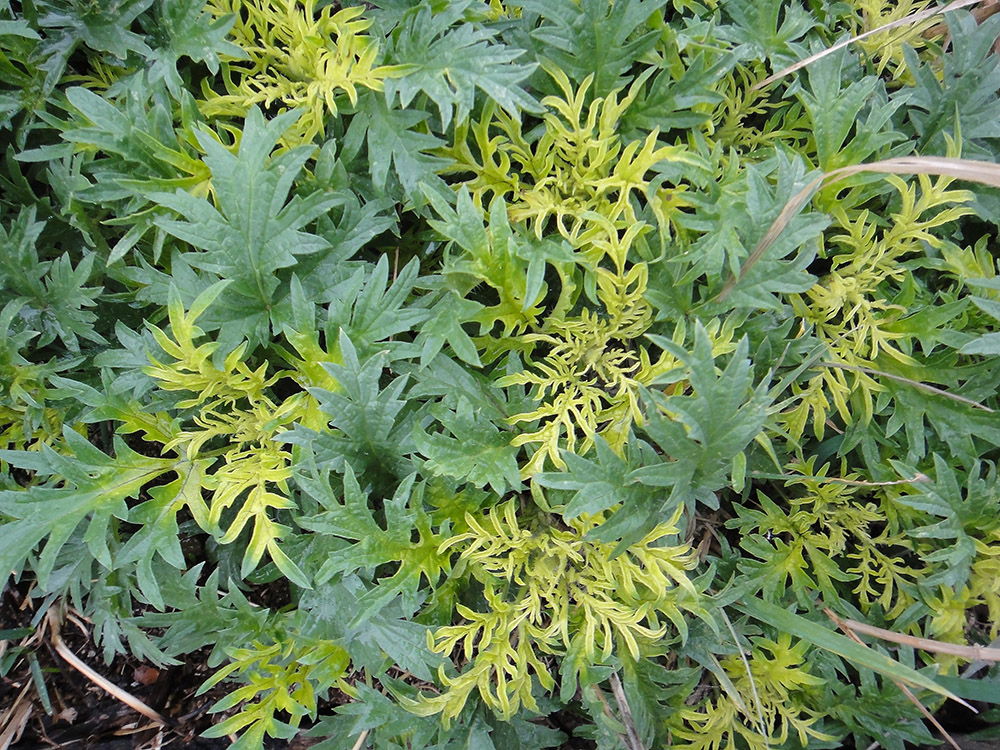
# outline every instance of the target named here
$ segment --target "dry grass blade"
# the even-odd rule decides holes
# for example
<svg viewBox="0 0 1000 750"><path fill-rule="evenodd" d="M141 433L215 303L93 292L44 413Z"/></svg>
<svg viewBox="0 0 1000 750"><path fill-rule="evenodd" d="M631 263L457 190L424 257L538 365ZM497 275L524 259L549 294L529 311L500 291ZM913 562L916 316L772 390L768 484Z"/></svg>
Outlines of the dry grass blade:
<svg viewBox="0 0 1000 750"><path fill-rule="evenodd" d="M611 689L619 710L619 714L626 729L630 750L645 750L644 746L639 738L635 725L634 719L625 694L621 681L616 673L611 673L610 680Z"/></svg>
<svg viewBox="0 0 1000 750"><path fill-rule="evenodd" d="M6 750L20 739L34 710L35 706L29 695L33 682L28 682L21 690L11 704L5 707L0 713L0 750ZM36 629L20 641L18 648L31 655L34 647L41 641L44 626ZM10 646L10 641L3 638L0 642L0 658L5 654Z"/></svg>
<svg viewBox="0 0 1000 750"><path fill-rule="evenodd" d="M1000 11L1000 2L997 0L982 0L982 6L973 10L972 14L978 25L987 19ZM925 31L923 35L925 39L931 39L948 33L948 29L946 23L939 23Z"/></svg>
<svg viewBox="0 0 1000 750"><path fill-rule="evenodd" d="M369 734L370 730L367 729L361 732L361 733L352 747L352 750L361 750L365 745L367 738Z"/></svg>
<svg viewBox="0 0 1000 750"><path fill-rule="evenodd" d="M920 710L923 715L938 731L943 738L956 750L963 750L938 721L916 697L908 687L898 682L897 685L907 698Z"/></svg>
<svg viewBox="0 0 1000 750"><path fill-rule="evenodd" d="M898 633L844 618L841 622L852 630L856 632L926 651L951 655L972 661L977 660L991 662L1000 662L1000 648L981 647L976 645L966 646Z"/></svg>
<svg viewBox="0 0 1000 750"><path fill-rule="evenodd" d="M107 692L115 698L158 724L166 726L170 724L166 718L134 696L118 687L96 672L74 654L63 641L60 634L60 623L53 607L47 612L46 617L50 630L50 641L55 650L67 663L86 677L93 683Z"/></svg>
<svg viewBox="0 0 1000 750"><path fill-rule="evenodd" d="M602 703L604 715L613 722L617 722L617 718L599 685L593 683L590 687L594 695ZM623 745L631 750L629 743L629 737L618 734L617 735Z"/></svg>
<svg viewBox="0 0 1000 750"><path fill-rule="evenodd" d="M912 156L893 158L875 162L844 167L820 175L811 181L789 200L750 254L741 268L738 276L731 276L715 300L720 302L726 299L736 286L774 243L788 225L819 188L854 175L865 173L876 173L906 175L924 175L945 176L1000 188L1000 164L975 160L940 157Z"/></svg>
<svg viewBox="0 0 1000 750"><path fill-rule="evenodd" d="M856 638L851 638L822 626L810 619L755 597L745 597L732 603L733 608L775 628L780 632L786 632L857 665L866 668L895 682L899 682L932 692L954 701L974 712L975 708L965 700L926 675L907 665L865 645Z"/></svg>
<svg viewBox="0 0 1000 750"><path fill-rule="evenodd" d="M151 741L144 745L138 747L137 750L160 750L166 744L170 744L169 742L165 743L164 740L165 738L164 729L161 727Z"/></svg>
<svg viewBox="0 0 1000 750"><path fill-rule="evenodd" d="M879 33L891 30L906 25L912 25L941 14L966 7L979 4L983 0L955 0L946 6L927 9L903 18L893 21L849 39L844 40L779 71L752 86L751 91L765 87L778 80L805 67L818 60L854 43Z"/></svg>
<svg viewBox="0 0 1000 750"><path fill-rule="evenodd" d="M962 671L961 676L964 678L970 678L986 667L990 666L991 662L988 660L974 660ZM993 639L989 645L989 649L1000 649L1000 637Z"/></svg>
<svg viewBox="0 0 1000 750"><path fill-rule="evenodd" d="M759 260L773 244L791 221L798 213L828 176L824 174L814 179L788 202L771 225L768 230L752 251L743 265L738 276L732 276L727 282L717 297L718 302L724 301L739 282Z"/></svg>
<svg viewBox="0 0 1000 750"><path fill-rule="evenodd" d="M29 688L26 684L10 707L0 715L0 750L6 750L20 739L27 725L33 710L32 703L26 698Z"/></svg>
<svg viewBox="0 0 1000 750"><path fill-rule="evenodd" d="M917 698L908 687L899 681L893 680L894 683L915 706L919 709L922 714L938 731L945 740L956 750L963 750L937 720ZM841 619L829 609L823 609L824 613L833 620L844 633L853 640L862 645L862 642L851 626L861 624L854 621Z"/></svg>
<svg viewBox="0 0 1000 750"><path fill-rule="evenodd" d="M930 481L926 474L918 472L912 477L897 480L879 481L854 480L833 476L833 477L814 475L758 472L750 472L751 477L763 479L777 479L789 481L799 481L806 480L820 484L829 483L844 484L849 486L866 487L876 487L897 486Z"/></svg>
<svg viewBox="0 0 1000 750"><path fill-rule="evenodd" d="M994 187L1000 187L1000 164L968 159L926 156L907 156L888 159L867 164L852 165L835 170L826 176L829 183L851 175L868 172L907 175L920 174L951 177L955 179L970 181Z"/></svg>
<svg viewBox="0 0 1000 750"><path fill-rule="evenodd" d="M844 363L826 362L815 366L818 367L827 367L859 372L882 377L909 385L915 388L963 403L988 413L996 413L994 410L974 400L919 381L867 367L849 365Z"/></svg>

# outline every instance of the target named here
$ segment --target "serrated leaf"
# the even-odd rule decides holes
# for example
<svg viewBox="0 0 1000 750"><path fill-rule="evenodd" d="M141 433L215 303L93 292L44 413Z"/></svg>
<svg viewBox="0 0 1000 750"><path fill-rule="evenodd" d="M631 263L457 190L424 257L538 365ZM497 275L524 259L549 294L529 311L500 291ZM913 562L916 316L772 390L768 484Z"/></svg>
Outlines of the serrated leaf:
<svg viewBox="0 0 1000 750"><path fill-rule="evenodd" d="M20 570L34 547L45 541L34 570L43 585L52 571L61 550L84 522L88 525L84 533L90 554L108 570L113 568L109 542L112 518L129 519L127 500L135 498L147 484L171 469L171 460L143 456L131 450L122 440L115 438L115 457L109 457L68 428L64 433L68 455L62 456L45 445L40 452L0 451L0 460L51 478L48 483L17 490L0 490L0 512L12 519L4 524L4 536L11 541L0 552L0 566L5 570Z"/></svg>
<svg viewBox="0 0 1000 750"><path fill-rule="evenodd" d="M298 113L289 112L265 122L259 110L253 107L247 117L238 150L234 153L207 134L198 133L199 143L206 153L204 161L211 169L216 205L182 191L172 193L153 193L149 197L160 205L177 211L185 220L159 219L156 223L167 232L203 251L187 253L183 257L194 266L233 280L230 291L267 308L280 281L274 272L295 265L297 255L314 253L328 246L321 237L300 230L339 201L319 191L287 200L295 179L312 150L310 146L292 149L272 157L271 153L284 132L297 119Z"/></svg>
<svg viewBox="0 0 1000 750"><path fill-rule="evenodd" d="M447 167L448 161L429 152L445 144L435 136L417 129L427 118L427 114L414 110L389 109L383 97L369 96L364 99L367 105L356 117L352 127L365 128L367 133L368 155L372 182L379 193L385 194L387 190L389 169L392 168L408 199L417 203L423 203L423 194L420 185L442 185L437 173Z"/></svg>
<svg viewBox="0 0 1000 750"><path fill-rule="evenodd" d="M123 61L131 51L143 55L152 52L143 37L133 32L129 28L138 16L151 6L155 0L116 0L103 6L96 6L87 12L79 12L74 7L42 6L43 10L38 22L42 27L62 29L65 35L77 43L82 43L94 50L106 51Z"/></svg>
<svg viewBox="0 0 1000 750"><path fill-rule="evenodd" d="M923 688L948 698L956 699L955 695L932 679L897 661L891 659L887 656L834 631L779 606L757 599L745 599L732 604L735 608L777 629L782 633L789 633L848 660L856 666L869 669L887 678L915 687Z"/></svg>
<svg viewBox="0 0 1000 750"><path fill-rule="evenodd" d="M577 490L563 512L564 518L571 519L584 514L594 514L625 503L636 490L627 486L628 465L612 451L606 440L599 435L594 438L596 453L596 462L569 452L562 454L568 468L562 472L544 472L535 476L535 480L543 486L563 490Z"/></svg>
<svg viewBox="0 0 1000 750"><path fill-rule="evenodd" d="M880 79L873 75L850 83L846 88L841 88L841 68L846 55L841 53L825 57L809 68L810 92L803 91L798 94L811 116L819 166L824 172L845 165L845 161L835 159L843 150L844 143L859 118L860 113L880 86Z"/></svg>
<svg viewBox="0 0 1000 750"><path fill-rule="evenodd" d="M183 56L203 64L214 74L220 69L220 54L230 59L246 59L247 53L240 47L225 39L236 20L234 15L213 18L205 10L205 4L200 0L174 0L160 4L160 25L168 40L167 44L158 46L148 58L151 62L148 74L150 84L162 79L174 96L179 96L184 84L177 66Z"/></svg>
<svg viewBox="0 0 1000 750"><path fill-rule="evenodd" d="M386 353L394 358L413 350L413 346L407 342L391 340L398 334L418 328L428 318L428 311L408 304L418 277L420 263L415 259L406 264L389 284L389 260L384 254L372 269L360 268L349 279L330 290L335 300L328 305L325 326L328 341L343 335L348 336L362 359L378 352Z"/></svg>
<svg viewBox="0 0 1000 750"><path fill-rule="evenodd" d="M382 353L371 357L362 364L349 337L341 330L339 338L339 351L343 364L321 363L341 389L337 392L320 389L312 389L323 412L328 416L331 429L319 435L296 429L283 436L288 442L311 444L318 461L338 471L343 471L349 464L355 472L384 483L405 475L404 455L413 451L410 425L401 423L400 414L408 402L401 397L407 381L407 376L397 377L383 389L380 382L386 363L386 355Z"/></svg>
<svg viewBox="0 0 1000 750"><path fill-rule="evenodd" d="M201 526L207 527L208 509L201 495L204 469L208 461L198 462L179 462L173 469L178 476L175 480L167 484L151 488L149 492L151 499L132 509L129 518L130 523L142 526L128 540L116 556L115 565L135 564L138 587L152 606L161 611L167 606L159 582L160 576L153 568L156 556L177 571L185 568L185 560L180 544L177 514L187 507Z"/></svg>
<svg viewBox="0 0 1000 750"><path fill-rule="evenodd" d="M641 467L631 473L631 479L658 486L676 486L681 476L690 486L684 489L703 501L710 501L711 493L721 485L732 466L733 458L747 446L761 430L766 419L768 398L764 382L754 388L747 340L742 340L725 369L717 376L709 340L700 326L696 331L695 348L690 353L663 337L651 336L653 340L685 363L693 392L691 396L665 396L652 391L651 400L659 409L650 413L646 431L671 460L664 464Z"/></svg>
<svg viewBox="0 0 1000 750"><path fill-rule="evenodd" d="M423 92L433 100L439 111L442 129L447 130L454 116L459 122L467 119L474 105L476 89L480 90L512 115L517 116L520 109L538 111L538 103L520 85L532 72L534 65L514 63L525 51L509 47L497 41L492 32L469 23L454 25L461 17L461 5L435 14L426 6L409 16L406 24L397 32L399 39L390 54L392 62L407 64L409 70L403 77L386 81L386 96L391 101L398 94L401 107L409 107L417 93Z"/></svg>
<svg viewBox="0 0 1000 750"><path fill-rule="evenodd" d="M415 425L414 439L417 449L427 457L425 466L433 474L450 476L467 481L477 487L489 486L499 495L505 494L509 488L521 487L516 447L511 446L509 434L499 430L494 423L479 410L474 410L468 400L461 398L454 412L447 410L437 410L439 422L452 434L451 438L440 432L429 433Z"/></svg>
<svg viewBox="0 0 1000 750"><path fill-rule="evenodd" d="M608 3L603 0L524 0L520 4L525 11L540 14L546 21L531 33L539 43L539 52L579 82L589 75L594 75L594 95L602 97L625 84L625 75L635 60L656 43L656 32L641 29L646 21L664 6L666 0L635 0L631 2Z"/></svg>
<svg viewBox="0 0 1000 750"><path fill-rule="evenodd" d="M391 498L386 500L386 526L385 530L376 522L369 505L369 496L360 487L352 469L347 465L345 469L342 501L335 495L330 485L329 472L320 472L314 467L309 475L300 476L299 481L303 488L328 509L319 514L298 519L299 526L320 533L334 535L352 542L350 546L330 553L316 576L321 584L336 574L374 568L384 564L398 562L398 567L393 575L385 577L366 594L359 598L359 605L353 616L353 623L361 623L385 607L398 595L402 594L404 608L415 608L422 579L432 586L436 585L441 575L451 569L448 553L438 553L438 547L444 540L432 531L429 518L422 507L422 494L413 492L414 474L404 479Z"/></svg>
<svg viewBox="0 0 1000 750"><path fill-rule="evenodd" d="M460 359L476 368L482 366L476 346L461 325L474 321L484 306L472 300L465 299L448 290L428 311L428 319L421 325L416 344L421 345L420 364L425 367L440 351L446 342Z"/></svg>

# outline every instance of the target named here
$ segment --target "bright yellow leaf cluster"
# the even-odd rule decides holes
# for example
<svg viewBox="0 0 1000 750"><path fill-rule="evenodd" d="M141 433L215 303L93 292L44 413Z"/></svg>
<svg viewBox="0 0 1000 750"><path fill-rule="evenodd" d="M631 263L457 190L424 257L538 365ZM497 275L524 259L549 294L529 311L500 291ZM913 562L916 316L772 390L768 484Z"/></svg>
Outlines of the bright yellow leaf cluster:
<svg viewBox="0 0 1000 750"><path fill-rule="evenodd" d="M279 111L301 109L304 113L284 138L290 144L308 142L325 133L325 118L338 112L338 94L345 95L352 105L357 103L358 88L382 90L384 78L405 74L405 66L378 66L379 46L377 40L366 34L372 22L362 17L364 7L348 7L336 11L336 4L328 4L317 13L314 0L209 0L208 9L217 17L236 15L236 21L230 33L235 43L247 53L248 60L228 59L222 64L226 94L217 94L206 83L201 109L208 116L244 116L251 106L278 107Z"/></svg>
<svg viewBox="0 0 1000 750"><path fill-rule="evenodd" d="M543 688L550 691L555 681L545 665L544 655L574 652L586 661L605 660L621 648L638 660L645 646L664 637L670 622L683 638L687 628L682 610L709 619L687 572L696 566L696 556L688 544L666 546L663 540L678 535L678 514L614 557L615 544L591 540L586 535L604 520L600 516L575 518L564 528L540 524L535 528L523 528L519 522L516 499L494 507L483 517L466 516L469 531L446 540L441 549L462 548L460 559L484 585L488 611L483 613L458 605L463 623L440 628L428 638L432 649L445 655L459 649L470 666L457 677L440 676L448 691L436 697L423 696L413 709L422 714L442 713L446 722L454 719L476 689L488 706L507 719L522 706L537 710L531 691L533 674Z"/></svg>

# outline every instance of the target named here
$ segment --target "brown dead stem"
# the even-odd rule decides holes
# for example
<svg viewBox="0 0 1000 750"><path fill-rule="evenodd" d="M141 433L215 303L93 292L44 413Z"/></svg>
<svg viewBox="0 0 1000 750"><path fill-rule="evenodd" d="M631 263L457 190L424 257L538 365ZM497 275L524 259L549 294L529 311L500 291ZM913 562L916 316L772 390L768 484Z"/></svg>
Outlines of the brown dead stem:
<svg viewBox="0 0 1000 750"><path fill-rule="evenodd" d="M752 86L751 91L766 87L772 83L817 61L845 47L879 33L891 30L906 25L912 25L941 14L981 3L983 0L955 0L946 6L930 8L900 19L885 24L881 26L835 44L828 48L812 55L777 72ZM943 24L938 24L934 29L940 28ZM924 36L930 35L929 30Z"/></svg>
<svg viewBox="0 0 1000 750"><path fill-rule="evenodd" d="M61 624L55 607L51 607L46 614L46 618L50 631L49 639L54 649L68 664L110 695L161 726L169 725L169 721L163 716L139 699L115 685L99 674L72 652L62 639L60 630Z"/></svg>
<svg viewBox="0 0 1000 750"><path fill-rule="evenodd" d="M945 740L956 750L963 750L957 743L907 686L896 680L892 681L903 693L920 711L924 716L938 731ZM824 607L823 612L850 638L859 644L864 645L863 641L858 637L853 626L861 625L865 628L869 627L855 621L842 619L829 609Z"/></svg>

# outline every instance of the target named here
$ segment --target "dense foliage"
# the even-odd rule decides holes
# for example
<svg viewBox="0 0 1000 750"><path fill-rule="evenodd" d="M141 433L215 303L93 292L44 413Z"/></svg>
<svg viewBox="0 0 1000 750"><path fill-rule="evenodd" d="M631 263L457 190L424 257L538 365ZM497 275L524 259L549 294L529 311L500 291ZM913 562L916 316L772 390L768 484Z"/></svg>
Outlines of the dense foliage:
<svg viewBox="0 0 1000 750"><path fill-rule="evenodd" d="M569 730L603 748L833 748L847 738L896 750L931 736L907 689L933 709L947 692L983 696L951 656L839 635L835 615L934 641L987 643L1000 632L1000 367L1000 282L996 254L997 179L988 177L1000 147L1000 15L982 19L962 10L908 20L773 79L771 74L856 35L929 8L926 0L519 0L387 0L354 4L305 0L0 0L0 374L0 574L30 586L41 610L60 602L87 617L107 660L124 651L163 665L210 646L211 684L231 684L214 735L238 734L240 749L291 736L308 716L326 748L536 748L560 746ZM317 701L335 686L350 700L317 717ZM0 674L24 654L0 658Z"/></svg>

